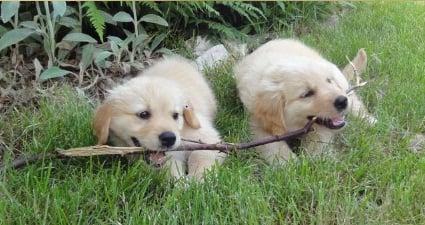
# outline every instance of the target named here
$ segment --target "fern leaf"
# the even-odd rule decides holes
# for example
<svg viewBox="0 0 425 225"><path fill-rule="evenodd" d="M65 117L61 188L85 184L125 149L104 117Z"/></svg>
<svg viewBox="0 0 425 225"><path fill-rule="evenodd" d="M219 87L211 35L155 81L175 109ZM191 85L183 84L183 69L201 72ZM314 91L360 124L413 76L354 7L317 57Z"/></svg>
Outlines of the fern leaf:
<svg viewBox="0 0 425 225"><path fill-rule="evenodd" d="M83 8L86 8L87 15L90 21L92 26L94 27L96 32L100 38L103 43L104 29L105 31L105 19L102 14L102 11L97 8L95 4L95 2L86 2L83 4Z"/></svg>
<svg viewBox="0 0 425 225"><path fill-rule="evenodd" d="M213 16L219 17L221 16L220 12L219 12L215 9L213 8L213 4L210 2L197 2L199 7L198 8L198 9L203 11L204 12L208 14L208 16L215 15Z"/></svg>
<svg viewBox="0 0 425 225"><path fill-rule="evenodd" d="M217 32L223 37L231 39L239 39L243 40L246 39L247 35L241 32L235 28L231 26L220 23L215 22L211 21L204 21L204 23L208 24L209 29L215 30Z"/></svg>
<svg viewBox="0 0 425 225"><path fill-rule="evenodd" d="M142 5L147 7L148 8L157 12L163 15L163 13L158 6L158 4L156 2L152 1L142 1L141 3Z"/></svg>
<svg viewBox="0 0 425 225"><path fill-rule="evenodd" d="M222 2L221 4L228 6L231 9L235 11L239 14L244 17L252 24L254 23L253 19L257 20L259 17L260 16L264 18L266 18L263 12L259 9L253 5L249 3L240 2L234 1L231 1L227 2Z"/></svg>

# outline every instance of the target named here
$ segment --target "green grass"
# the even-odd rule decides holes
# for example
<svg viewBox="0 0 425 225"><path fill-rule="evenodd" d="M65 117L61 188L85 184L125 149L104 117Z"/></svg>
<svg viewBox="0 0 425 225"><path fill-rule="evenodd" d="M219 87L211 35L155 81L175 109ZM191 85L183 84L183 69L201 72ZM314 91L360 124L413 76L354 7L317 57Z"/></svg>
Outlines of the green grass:
<svg viewBox="0 0 425 225"><path fill-rule="evenodd" d="M0 224L219 224L425 224L425 218L425 158L423 154L416 155L407 150L410 133L425 133L425 78L424 74L425 68L425 5L412 3L382 4L364 4L343 18L337 30L329 30L318 27L302 39L318 49L327 57L341 66L346 64L345 56L353 57L358 48L364 47L369 54L370 64L364 78L371 82L359 92L379 121L375 127L368 127L363 122L353 118L340 140L343 146L336 160L303 158L279 168L268 166L253 153L242 153L230 156L223 165L207 177L204 184L191 183L188 187L173 184L165 172L153 169L141 162L129 165L120 160L106 160L99 158L39 163L18 171L10 170L0 173ZM54 97L43 100L37 110L31 109L18 110L7 119L3 118L0 122L6 140L25 152L31 152L95 144L90 128L92 106L67 88ZM217 125L225 140L235 142L245 140L250 137L247 115L237 97L232 71L234 62L230 61L221 67L207 71L219 101Z"/></svg>

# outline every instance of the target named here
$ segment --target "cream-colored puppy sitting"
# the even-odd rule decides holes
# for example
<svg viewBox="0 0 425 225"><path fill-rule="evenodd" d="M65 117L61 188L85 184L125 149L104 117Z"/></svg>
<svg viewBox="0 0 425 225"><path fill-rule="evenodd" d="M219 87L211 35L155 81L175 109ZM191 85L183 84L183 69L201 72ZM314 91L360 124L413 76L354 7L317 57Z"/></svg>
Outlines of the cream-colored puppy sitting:
<svg viewBox="0 0 425 225"><path fill-rule="evenodd" d="M111 90L103 103L97 109L94 120L94 128L99 144L109 143L119 146L143 146L152 150L164 150L177 148L182 142L182 138L192 140L201 141L205 143L215 143L220 142L219 134L213 125L216 111L216 101L211 89L202 75L193 65L183 58L168 58L160 61L136 77ZM187 173L190 177L201 178L205 170L209 169L217 162L221 162L224 158L224 154L217 151L199 151L187 152L176 151L165 153L168 158L166 163L174 177L179 178Z"/></svg>
<svg viewBox="0 0 425 225"><path fill-rule="evenodd" d="M273 40L263 45L246 57L236 66L235 71L240 98L247 109L251 114L251 125L256 139L267 136L283 134L303 127L312 117L318 117L313 127L316 132L311 132L301 140L302 147L306 149L307 153L317 154L322 152L323 148L327 146L336 132L345 126L345 116L347 112L352 111L357 115L364 117L371 121L375 121L373 117L368 114L363 104L355 94L348 96L346 92L349 88L349 83L344 75L336 66L325 59L317 52L296 40L288 39L284 40ZM283 162L294 156L286 142L278 142L258 147L258 150L263 157L270 162ZM366 53L361 49L353 62L360 73L366 66ZM347 66L343 72L351 76L354 72L352 66Z"/></svg>

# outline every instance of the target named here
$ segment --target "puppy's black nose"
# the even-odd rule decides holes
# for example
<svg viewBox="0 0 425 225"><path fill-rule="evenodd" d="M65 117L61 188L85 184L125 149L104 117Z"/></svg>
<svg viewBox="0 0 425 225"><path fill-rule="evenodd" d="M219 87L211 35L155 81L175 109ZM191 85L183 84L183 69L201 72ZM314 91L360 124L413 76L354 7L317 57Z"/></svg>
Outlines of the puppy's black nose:
<svg viewBox="0 0 425 225"><path fill-rule="evenodd" d="M343 96L339 96L335 99L334 104L335 108L339 111L341 111L347 108L348 102L348 101L347 97Z"/></svg>
<svg viewBox="0 0 425 225"><path fill-rule="evenodd" d="M174 133L167 131L162 133L159 136L159 140L161 141L161 145L164 147L170 147L175 144L176 138L176 137Z"/></svg>

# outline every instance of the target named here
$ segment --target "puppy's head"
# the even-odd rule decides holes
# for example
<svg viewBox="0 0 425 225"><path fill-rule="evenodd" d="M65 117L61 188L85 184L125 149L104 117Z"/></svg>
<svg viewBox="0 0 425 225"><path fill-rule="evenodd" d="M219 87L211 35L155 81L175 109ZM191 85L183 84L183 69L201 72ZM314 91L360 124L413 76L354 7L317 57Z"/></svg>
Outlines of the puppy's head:
<svg viewBox="0 0 425 225"><path fill-rule="evenodd" d="M313 61L301 58L290 62L277 62L270 66L266 72L267 76L260 83L260 90L256 97L255 108L253 116L261 125L265 131L275 135L284 133L288 130L293 130L303 127L311 117L317 117L316 123L320 126L333 130L337 130L345 126L345 116L350 106L350 102L346 93L349 87L347 80L338 68L333 64L326 61Z"/></svg>
<svg viewBox="0 0 425 225"><path fill-rule="evenodd" d="M151 150L168 149L173 149L179 146L181 142L180 132L185 125L194 128L199 128L199 122L195 115L192 107L184 95L181 89L175 83L168 80L156 77L138 77L129 81L125 84L114 89L110 92L108 98L96 111L93 126L98 140L98 144L106 144L111 135L130 146L143 146Z"/></svg>

